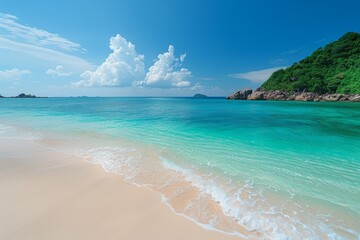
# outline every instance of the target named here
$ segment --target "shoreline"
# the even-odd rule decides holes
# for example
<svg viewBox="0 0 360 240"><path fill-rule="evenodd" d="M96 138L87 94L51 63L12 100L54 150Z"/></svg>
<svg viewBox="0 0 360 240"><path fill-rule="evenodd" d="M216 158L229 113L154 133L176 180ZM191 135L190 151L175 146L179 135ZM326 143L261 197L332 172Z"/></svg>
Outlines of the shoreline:
<svg viewBox="0 0 360 240"><path fill-rule="evenodd" d="M323 216L333 210L332 204L324 208L320 201L318 205L310 199L298 202L300 195L291 189L287 192L269 191L262 192L253 187L251 178L258 176L267 176L262 174L248 176L249 181L242 181L222 175L213 174L211 162L205 162L205 168L192 167L182 155L160 147L160 145L145 141L139 141L119 132L113 135L106 131L95 131L100 125L86 124L88 119L82 118L81 126L76 124L76 119L62 119L57 116L53 117L34 116L30 113L29 118L15 115L16 119L12 115L5 117L4 125L0 124L0 132L5 139L22 139L37 144L53 153L56 160L60 156L64 156L57 163L68 163L67 159L70 155L73 161L80 161L98 168L108 175L115 175L126 182L154 193L158 196L157 201L172 213L204 229L239 237L252 239L291 236L295 238L300 235L306 238L312 236L326 237L330 234L349 237L357 235L356 214L345 212L341 207L327 217L325 224L326 230L316 228L324 222ZM15 141L9 140L13 143L11 147L13 155L20 147L20 160L23 154L28 155L30 160L38 166L43 158L32 155L33 150L27 152ZM201 153L202 159L211 159L211 156ZM260 153L259 148L255 148L253 152ZM0 149L4 151L1 157L6 156L5 149ZM277 207L281 207L280 211L272 210ZM249 159L256 160L252 154ZM78 130L74 130L73 126L77 126ZM15 171L14 177L20 172ZM247 169L247 164L241 167ZM56 164L51 168L58 168ZM258 202L260 205L251 205ZM232 184L228 187L229 180ZM295 217L290 219L285 216ZM82 191L83 187L77 188ZM71 161L70 165L75 166ZM88 179L89 175L84 176Z"/></svg>
<svg viewBox="0 0 360 240"><path fill-rule="evenodd" d="M254 90L247 88L246 89L240 90L228 96L226 99L231 100L262 100L289 101L325 102L360 102L360 94L338 94L334 93L334 94L329 93L325 94L321 94L310 92L305 92L291 93L279 90L266 91L261 88Z"/></svg>
<svg viewBox="0 0 360 240"><path fill-rule="evenodd" d="M0 206L1 216L0 220L2 227L0 234L1 239L64 239L144 239L148 238L165 239L241 239L234 236L226 235L216 231L206 230L187 218L176 213L162 201L161 196L154 191L125 182L121 176L105 172L99 165L85 163L82 159L53 150L29 140L16 140L0 139L2 148L0 153L2 157L0 161L0 192L2 199Z"/></svg>

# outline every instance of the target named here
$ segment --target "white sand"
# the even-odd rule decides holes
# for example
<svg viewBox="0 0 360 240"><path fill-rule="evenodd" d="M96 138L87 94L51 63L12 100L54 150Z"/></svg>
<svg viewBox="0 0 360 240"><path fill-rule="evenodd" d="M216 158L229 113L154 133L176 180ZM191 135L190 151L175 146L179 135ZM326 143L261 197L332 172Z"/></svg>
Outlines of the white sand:
<svg viewBox="0 0 360 240"><path fill-rule="evenodd" d="M180 239L184 240L239 239L238 237L230 236L218 232L206 230L184 217L175 214L169 207L162 203L160 195L146 188L139 188L123 181L121 177L114 174L106 173L100 166L92 165L74 157L45 148L30 141L16 140L0 140L0 240L16 239L27 240L49 240L114 239L160 239L172 240Z"/></svg>

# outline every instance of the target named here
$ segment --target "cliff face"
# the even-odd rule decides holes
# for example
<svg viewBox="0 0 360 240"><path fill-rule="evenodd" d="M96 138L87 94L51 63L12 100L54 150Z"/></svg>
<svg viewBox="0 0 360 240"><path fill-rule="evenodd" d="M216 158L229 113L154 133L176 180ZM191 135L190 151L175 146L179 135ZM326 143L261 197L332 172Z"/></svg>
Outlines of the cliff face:
<svg viewBox="0 0 360 240"><path fill-rule="evenodd" d="M320 48L313 53L308 57L292 65L291 67L274 72L271 76L261 87L264 91L271 91L278 90L290 93L311 92L317 94L360 94L360 33L349 32L338 40L325 46L324 48Z"/></svg>

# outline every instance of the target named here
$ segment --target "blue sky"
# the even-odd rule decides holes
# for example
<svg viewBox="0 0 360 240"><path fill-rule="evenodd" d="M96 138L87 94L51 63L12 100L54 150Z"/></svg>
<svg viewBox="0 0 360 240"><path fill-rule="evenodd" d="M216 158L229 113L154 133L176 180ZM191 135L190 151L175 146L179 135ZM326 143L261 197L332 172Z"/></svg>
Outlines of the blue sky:
<svg viewBox="0 0 360 240"><path fill-rule="evenodd" d="M286 67L303 58L319 47L337 39L349 31L360 32L360 4L359 0L327 1L292 1L288 0L258 1L225 0L211 1L128 0L120 1L111 0L71 1L24 1L14 0L2 2L0 8L0 94L7 96L16 95L22 92L45 96L190 96L196 93L203 93L212 96L225 96L238 89L246 87L256 88L276 69Z"/></svg>

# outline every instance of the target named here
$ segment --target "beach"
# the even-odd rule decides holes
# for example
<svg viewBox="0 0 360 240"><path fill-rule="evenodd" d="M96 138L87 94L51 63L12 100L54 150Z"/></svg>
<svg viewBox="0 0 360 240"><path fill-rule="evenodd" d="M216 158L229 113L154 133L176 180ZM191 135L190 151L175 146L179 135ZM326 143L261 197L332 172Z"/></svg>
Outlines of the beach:
<svg viewBox="0 0 360 240"><path fill-rule="evenodd" d="M0 104L0 177L2 225L0 239L72 239L102 239L243 239L359 239L359 186L360 106L355 103L322 103L255 101L228 101L222 98L197 99L183 98L50 98L46 99L3 99Z"/></svg>
<svg viewBox="0 0 360 240"><path fill-rule="evenodd" d="M163 203L160 195L149 189L142 187L137 187L124 181L121 176L105 172L100 166L87 163L78 158L48 148L28 140L18 140L0 139L0 213L0 239L6 240L27 239L60 239L215 239L239 239L239 238L204 229L188 219L173 212L167 205Z"/></svg>
<svg viewBox="0 0 360 240"><path fill-rule="evenodd" d="M359 16L360 0L343 3L338 1L180 1L16 1L2 1L0 12L0 152L0 240L143 240L228 240L360 240L360 20Z"/></svg>

